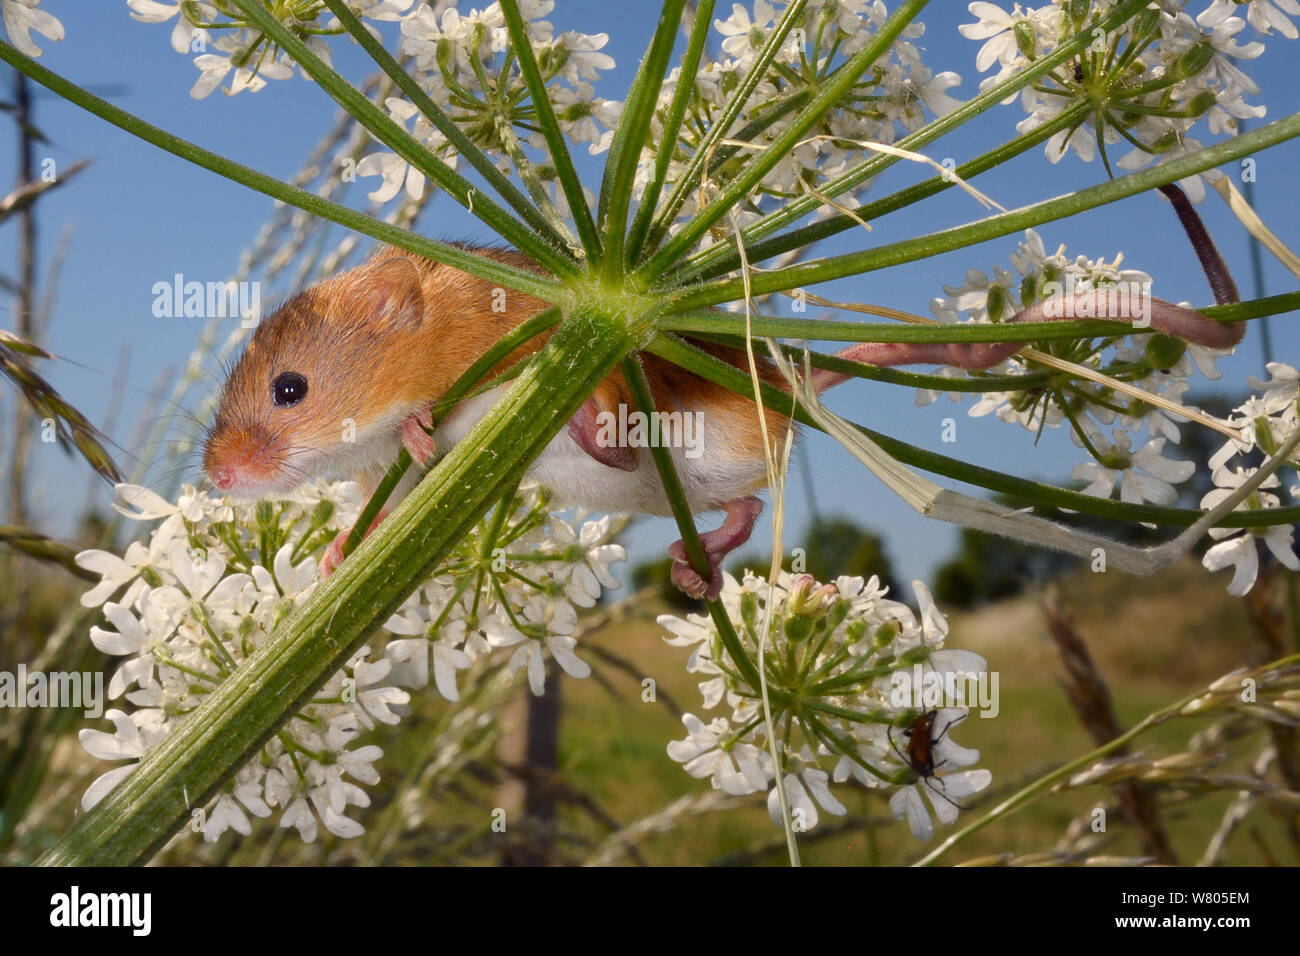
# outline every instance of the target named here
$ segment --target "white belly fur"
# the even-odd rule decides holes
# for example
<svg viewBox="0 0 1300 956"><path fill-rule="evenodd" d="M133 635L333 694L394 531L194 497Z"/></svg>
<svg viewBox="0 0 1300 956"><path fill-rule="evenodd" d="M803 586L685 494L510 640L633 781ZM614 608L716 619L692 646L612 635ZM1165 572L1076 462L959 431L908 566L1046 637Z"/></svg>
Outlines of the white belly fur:
<svg viewBox="0 0 1300 956"><path fill-rule="evenodd" d="M642 513L665 515L671 513L649 448L638 449L639 463L635 471L624 471L598 462L577 445L565 428L550 442L528 471L528 475L552 490L561 505L581 506L593 511ZM687 457L683 447L670 449L692 511L712 510L753 493L763 482L765 471L762 461L736 459L719 428L708 428L708 417L703 415L698 457ZM466 436L509 386L504 385L464 402L438 426L434 438L441 455Z"/></svg>

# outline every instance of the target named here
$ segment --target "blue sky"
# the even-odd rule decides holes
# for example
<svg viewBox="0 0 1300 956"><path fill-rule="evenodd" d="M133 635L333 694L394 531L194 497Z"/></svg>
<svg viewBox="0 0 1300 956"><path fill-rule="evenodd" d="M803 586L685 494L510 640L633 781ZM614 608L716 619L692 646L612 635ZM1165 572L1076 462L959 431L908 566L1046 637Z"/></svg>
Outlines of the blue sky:
<svg viewBox="0 0 1300 956"><path fill-rule="evenodd" d="M179 369L196 343L201 320L155 318L151 287L178 272L203 280L227 277L271 209L271 200L171 157L42 90L36 104L36 121L50 141L38 151L63 167L82 156L93 160L90 169L40 203L40 262L48 263L63 229L73 230L46 344L64 360L43 366L55 386L97 423L121 380L122 406L110 437L127 447L139 416L152 406L163 369ZM41 6L61 18L69 34L61 44L45 43L44 65L165 129L280 178L290 177L335 115L336 107L317 87L300 79L272 83L260 93L193 101L188 94L198 70L168 43L170 28L134 22L122 0L46 0ZM1046 435L1036 449L1031 433L988 419L971 419L948 401L917 409L910 390L857 381L836 389L828 404L843 415L908 441L1021 475L1061 480L1081 457L1064 435ZM788 497L786 548L802 545L809 512L803 475L811 475L819 508L881 530L901 577L926 577L954 545L956 530L914 515L829 439L805 433ZM1152 274L1157 296L1206 304L1210 292L1169 207L1153 193L1039 229L1049 250L1064 241L1070 252L1110 258L1122 249L1127 264ZM959 284L968 268L1008 267L1017 238L1007 237L936 258L815 289L828 297L867 301L925 314L944 283ZM558 28L610 33L608 51L617 61L598 91L621 100L657 16L656 4L560 0L550 18ZM1100 182L1105 170L1070 157L1052 166L1036 151L977 179L975 185L1009 208ZM985 212L955 190L822 245L817 255L867 248L978 218ZM979 45L958 35L956 25L971 20L963 4L938 0L920 17L929 27L919 44L931 69L958 71L964 82L949 92L964 100L976 94L980 77L973 64ZM1300 248L1300 207L1295 194L1300 147L1290 142L1257 158L1256 207L1291 248ZM85 467L48 445L37 444L32 502L39 527L64 530L63 517L77 510L90 482ZM1243 65L1263 90L1250 101L1267 103L1271 120L1300 110L1294 63L1300 45L1273 35L1262 58ZM1022 112L1013 104L931 145L928 155L962 161L1014 136ZM1246 232L1213 195L1200 210L1247 298L1252 296ZM492 234L451 202L439 197L425 216L423 228L437 238L488 241ZM1233 359L1221 363L1226 387L1237 388L1263 369L1259 330L1253 328ZM676 535L669 519L653 519L636 525L627 537L634 561L655 557ZM1300 344L1294 315L1271 320L1275 357L1296 363ZM924 175L904 162L883 176L872 195L883 195ZM335 62L355 81L366 69L361 53L340 39ZM1287 291L1297 284L1273 259L1265 258L1264 293ZM0 228L0 270L10 275L17 254L12 223ZM590 186L598 183L601 160L578 151L580 171ZM14 181L13 145L0 155L0 178ZM957 444L941 444L942 419L958 420ZM160 470L185 467L191 481L200 476L193 460L161 463ZM119 456L128 469L138 449L124 447ZM4 299L2 323L12 325L12 305ZM754 539L764 547L771 537L762 524ZM4 392L6 426L15 395ZM263 289L272 300L285 289ZM348 201L363 205L362 189Z"/></svg>

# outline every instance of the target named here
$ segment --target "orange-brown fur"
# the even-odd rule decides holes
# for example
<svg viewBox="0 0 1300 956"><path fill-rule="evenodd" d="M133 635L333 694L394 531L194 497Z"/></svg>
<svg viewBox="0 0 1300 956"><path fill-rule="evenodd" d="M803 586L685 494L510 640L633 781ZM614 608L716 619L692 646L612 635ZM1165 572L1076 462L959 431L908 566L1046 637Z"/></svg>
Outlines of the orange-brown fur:
<svg viewBox="0 0 1300 956"><path fill-rule="evenodd" d="M270 476L287 465L288 454L301 447L328 447L339 441L340 423L351 418L358 428L398 413L398 418L438 400L473 362L504 334L545 308L545 303L523 293L505 289L505 312L492 311L500 295L492 281L386 246L363 265L326 280L288 301L261 324L228 380L205 453L205 468L215 461L235 461L257 476ZM738 459L762 459L762 435L754 403L653 355L642 352L642 361L658 409L708 408L711 421L728 435L727 450ZM269 408L269 382L283 371L298 371L309 378L308 397L299 408ZM616 370L593 393L599 411L635 406L621 372ZM475 253L521 268L537 270L528 258L509 249L473 248ZM747 372L749 363L743 351L696 341L701 349ZM502 371L545 345L549 331L519 347L493 371ZM765 357L757 357L762 380L786 389L782 376ZM784 416L768 411L768 427L776 434L787 424ZM323 377L339 387L311 389Z"/></svg>

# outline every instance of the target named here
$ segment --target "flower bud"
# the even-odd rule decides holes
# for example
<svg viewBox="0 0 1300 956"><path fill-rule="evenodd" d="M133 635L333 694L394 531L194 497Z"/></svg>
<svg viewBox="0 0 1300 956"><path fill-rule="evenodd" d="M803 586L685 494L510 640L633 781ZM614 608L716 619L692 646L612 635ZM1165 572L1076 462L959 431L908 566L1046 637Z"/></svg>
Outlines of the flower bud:
<svg viewBox="0 0 1300 956"><path fill-rule="evenodd" d="M1022 303L1029 304L1037 302L1040 294L1039 277L1033 274L1027 276L1022 280L1020 288L1020 299Z"/></svg>
<svg viewBox="0 0 1300 956"><path fill-rule="evenodd" d="M991 321L1000 322L1008 308L1009 304L1006 290L1001 285L993 285L989 287L986 299L986 307Z"/></svg>
<svg viewBox="0 0 1300 956"><path fill-rule="evenodd" d="M923 663L929 660L931 654L932 648L925 645L919 645L903 652L899 657L900 662L905 665L909 665L919 663Z"/></svg>
<svg viewBox="0 0 1300 956"><path fill-rule="evenodd" d="M1199 43L1189 49L1178 58L1170 68L1170 73L1182 79L1193 77L1203 71L1211 61L1214 52L1212 47L1207 43Z"/></svg>
<svg viewBox="0 0 1300 956"><path fill-rule="evenodd" d="M1131 35L1133 39L1144 39L1155 32L1158 27L1160 16L1160 10L1155 8L1147 8L1140 12L1131 23Z"/></svg>
<svg viewBox="0 0 1300 956"><path fill-rule="evenodd" d="M851 607L849 601L840 599L835 595L826 616L825 627L828 631L834 631L846 619Z"/></svg>
<svg viewBox="0 0 1300 956"><path fill-rule="evenodd" d="M855 644L862 640L866 633L869 625L865 619L857 618L848 623L845 630L846 639L848 644Z"/></svg>
<svg viewBox="0 0 1300 956"><path fill-rule="evenodd" d="M1217 97L1214 92L1207 90L1202 90L1191 97L1187 104L1186 109L1189 116L1198 117L1202 115L1217 103Z"/></svg>
<svg viewBox="0 0 1300 956"><path fill-rule="evenodd" d="M784 624L784 633L789 640L796 643L802 642L811 634L814 624L813 616L806 614L793 614L786 618Z"/></svg>
<svg viewBox="0 0 1300 956"><path fill-rule="evenodd" d="M1027 58L1031 60L1035 58L1035 39L1032 26L1025 20L1018 20L1015 24L1013 29L1018 51Z"/></svg>
<svg viewBox="0 0 1300 956"><path fill-rule="evenodd" d="M310 520L310 526L313 530L321 527L328 523L333 516L336 509L334 503L327 499L323 499L314 507Z"/></svg>
<svg viewBox="0 0 1300 956"><path fill-rule="evenodd" d="M1159 333L1149 337L1146 345L1145 356L1152 369L1167 370L1177 363L1186 352L1186 344L1184 340L1175 336L1163 333Z"/></svg>

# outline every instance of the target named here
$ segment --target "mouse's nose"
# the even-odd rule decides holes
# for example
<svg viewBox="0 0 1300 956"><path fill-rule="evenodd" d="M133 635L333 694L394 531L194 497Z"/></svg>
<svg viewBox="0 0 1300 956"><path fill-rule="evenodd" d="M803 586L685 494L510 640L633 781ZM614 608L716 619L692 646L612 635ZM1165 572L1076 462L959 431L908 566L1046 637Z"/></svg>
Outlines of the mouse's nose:
<svg viewBox="0 0 1300 956"><path fill-rule="evenodd" d="M225 465L219 465L207 469L209 479L216 488L223 491L228 491L233 485L235 481L235 475L233 469Z"/></svg>

